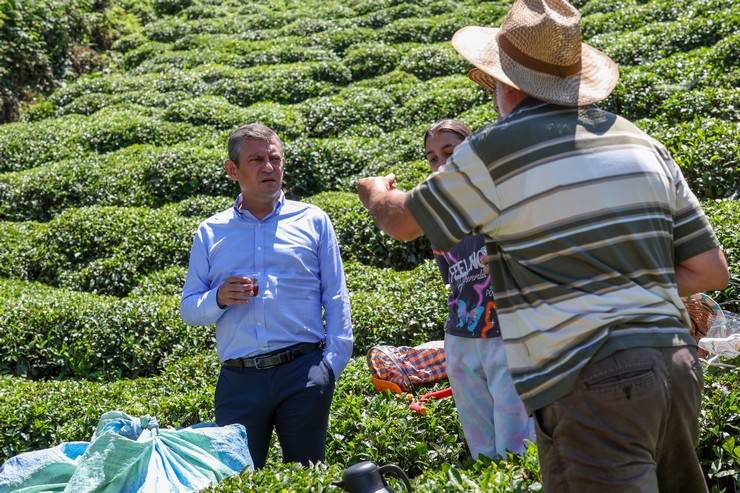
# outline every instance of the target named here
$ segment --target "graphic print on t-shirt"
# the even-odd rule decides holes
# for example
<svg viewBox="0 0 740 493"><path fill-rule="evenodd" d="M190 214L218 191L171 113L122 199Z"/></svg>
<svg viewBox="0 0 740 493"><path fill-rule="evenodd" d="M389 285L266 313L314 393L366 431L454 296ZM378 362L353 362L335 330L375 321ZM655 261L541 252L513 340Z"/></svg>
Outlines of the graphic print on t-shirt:
<svg viewBox="0 0 740 493"><path fill-rule="evenodd" d="M448 318L446 324L446 332L457 336L468 337L495 337L500 335L496 313L490 276L486 275L483 269L482 259L487 255L483 235L465 238L448 252L434 252L445 283L450 286L451 294L448 299Z"/></svg>

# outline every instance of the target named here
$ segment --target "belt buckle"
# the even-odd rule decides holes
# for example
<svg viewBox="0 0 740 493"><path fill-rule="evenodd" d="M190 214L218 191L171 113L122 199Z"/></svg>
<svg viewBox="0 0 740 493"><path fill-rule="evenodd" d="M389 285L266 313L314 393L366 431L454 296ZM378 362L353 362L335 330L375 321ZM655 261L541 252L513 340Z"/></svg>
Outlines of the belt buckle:
<svg viewBox="0 0 740 493"><path fill-rule="evenodd" d="M272 367L276 365L268 364L263 365L262 362L268 360L272 358L272 356L263 356L261 357L255 357L254 360L254 364L256 369L267 369Z"/></svg>

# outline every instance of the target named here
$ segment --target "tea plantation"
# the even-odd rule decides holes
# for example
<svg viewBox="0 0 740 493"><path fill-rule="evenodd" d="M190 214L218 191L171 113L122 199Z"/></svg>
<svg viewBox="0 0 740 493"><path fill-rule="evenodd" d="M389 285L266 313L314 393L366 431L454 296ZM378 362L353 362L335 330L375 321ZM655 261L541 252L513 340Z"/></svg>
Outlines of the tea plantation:
<svg viewBox="0 0 740 493"><path fill-rule="evenodd" d="M349 465L364 459L401 465L418 491L541 491L536 449L507 461L470 461L451 399L431 404L427 416L412 415L404 398L375 393L363 358L370 346L380 343L413 345L442 337L446 294L425 239L402 245L377 230L353 192L356 177L395 171L402 188L410 189L428 174L420 142L428 124L443 117L457 117L476 129L496 118L489 95L466 78L467 65L450 47L451 34L467 24L499 25L510 1L440 0L127 0L48 2L24 15L14 0L0 6L0 44L1 97L36 96L33 104L17 103L15 121L0 125L0 463L16 454L90 436L99 416L108 409L156 416L164 427L214 420L213 397L218 368L212 327L187 327L178 316L179 296L194 230L201 220L230 206L237 191L222 169L228 133L245 122L260 121L274 128L285 141L287 195L320 206L331 216L339 239L351 294L356 355L337 384L328 437L327 464L308 468L281 464L277 445L265 470L245 473L211 488L211 492L336 490L329 485ZM631 119L669 147L712 222L732 267L731 286L712 295L727 309L740 313L740 63L740 0L578 0L586 40L620 63L621 82L602 106ZM737 491L740 479L740 369L707 369L699 456L712 491ZM5 65L46 74L44 79L20 81L21 71ZM74 47L89 46L87 59Z"/></svg>

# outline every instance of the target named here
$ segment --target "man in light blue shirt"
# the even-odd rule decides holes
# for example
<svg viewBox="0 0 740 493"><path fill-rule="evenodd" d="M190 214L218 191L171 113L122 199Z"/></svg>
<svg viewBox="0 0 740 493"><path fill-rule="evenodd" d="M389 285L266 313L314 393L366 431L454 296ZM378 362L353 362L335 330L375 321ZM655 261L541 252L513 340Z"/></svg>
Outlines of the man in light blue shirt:
<svg viewBox="0 0 740 493"><path fill-rule="evenodd" d="M312 205L285 199L281 188L284 168L283 144L273 130L261 124L248 124L235 131L229 138L229 159L224 162L229 179L238 183L241 192L232 208L217 214L201 223L195 235L181 301L181 317L190 325L216 324L217 349L222 365L215 394L216 421L220 426L239 422L246 427L250 452L257 468L265 464L273 427L277 433L285 462L323 462L329 411L335 382L351 357L353 340L349 299L335 232L326 213Z"/></svg>

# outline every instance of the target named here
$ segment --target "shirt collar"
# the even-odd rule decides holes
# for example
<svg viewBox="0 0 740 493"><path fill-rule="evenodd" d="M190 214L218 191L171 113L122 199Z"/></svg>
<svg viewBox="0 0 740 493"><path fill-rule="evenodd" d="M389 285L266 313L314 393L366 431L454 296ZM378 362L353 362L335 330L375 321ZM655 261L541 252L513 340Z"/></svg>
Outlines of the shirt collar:
<svg viewBox="0 0 740 493"><path fill-rule="evenodd" d="M533 109L537 107L541 107L549 105L549 103L536 99L532 97L528 96L523 100L514 108L506 119L508 119L528 109Z"/></svg>
<svg viewBox="0 0 740 493"><path fill-rule="evenodd" d="M265 221L269 219L278 214L282 208L284 204L285 200L284 192L281 190L279 198L272 212L263 218L258 220L248 209L241 209L240 206L242 202L243 198L241 193L237 196L233 207L238 216L245 218L251 219L257 221Z"/></svg>

